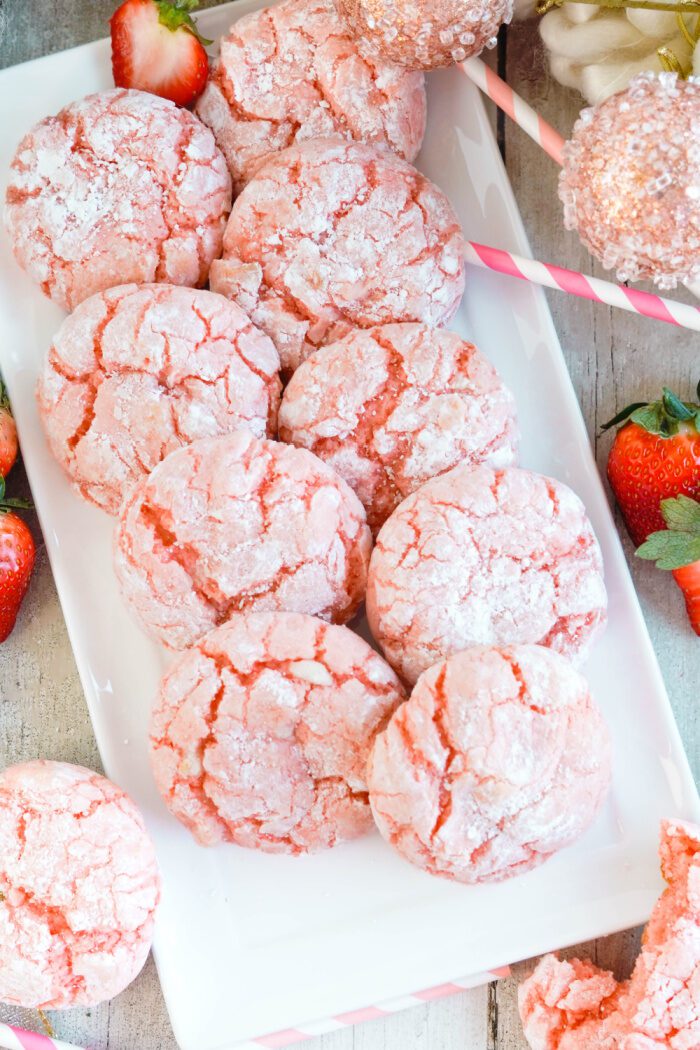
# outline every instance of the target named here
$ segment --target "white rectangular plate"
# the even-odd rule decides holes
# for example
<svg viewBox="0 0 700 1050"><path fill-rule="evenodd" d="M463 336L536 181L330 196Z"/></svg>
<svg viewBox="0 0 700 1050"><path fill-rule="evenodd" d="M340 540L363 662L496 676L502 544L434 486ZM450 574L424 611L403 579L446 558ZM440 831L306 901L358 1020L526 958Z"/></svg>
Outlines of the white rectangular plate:
<svg viewBox="0 0 700 1050"><path fill-rule="evenodd" d="M37 371L62 316L14 265L4 232L0 250L0 361L17 415L23 453L106 772L137 799L157 844L165 885L156 938L156 959L177 1039L184 1050L216 1050L246 1039L350 1011L644 921L660 888L656 853L659 819L671 815L698 817L697 797L544 297L539 290L490 273L471 270L465 300L453 326L484 349L517 396L522 433L522 464L568 482L584 500L604 549L611 621L586 670L612 731L615 763L611 798L590 833L529 875L497 885L469 888L433 878L405 864L374 835L318 856L299 859L269 856L232 847L202 850L162 807L150 777L146 743L148 712L167 657L134 626L118 594L110 562L111 520L75 497L44 443L33 395ZM527 255L529 245L478 93L458 71L452 69L429 77L430 120L420 167L448 193L470 238ZM0 72L0 96L6 100L0 156L3 184L15 145L30 124L78 96L111 86L108 43L103 41ZM201 27L210 38L221 34L234 17L263 5L245 1L203 13Z"/></svg>

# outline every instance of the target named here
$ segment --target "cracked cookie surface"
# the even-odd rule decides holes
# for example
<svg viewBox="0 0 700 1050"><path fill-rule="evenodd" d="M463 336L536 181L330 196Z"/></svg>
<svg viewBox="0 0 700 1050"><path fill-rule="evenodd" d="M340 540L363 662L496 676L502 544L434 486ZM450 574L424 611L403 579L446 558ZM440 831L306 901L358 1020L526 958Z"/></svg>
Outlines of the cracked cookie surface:
<svg viewBox="0 0 700 1050"><path fill-rule="evenodd" d="M494 368L477 349L454 333L407 323L354 331L341 340L316 352L298 368L285 390L280 415L280 439L312 451L331 466L349 483L364 504L371 529L377 531L399 503L423 483L462 462L509 466L516 462L517 430L514 399Z"/></svg>
<svg viewBox="0 0 700 1050"><path fill-rule="evenodd" d="M604 798L610 782L610 748L607 728L590 695L586 681L564 658L544 647L527 645L498 648L473 647L433 666L420 677L409 700L399 708L374 744L367 769L371 808L381 834L405 859L433 874L468 883L498 881L528 871L577 838L590 825Z"/></svg>
<svg viewBox="0 0 700 1050"><path fill-rule="evenodd" d="M350 139L385 145L408 161L416 159L425 131L426 103L423 73L408 71L384 59L371 56L363 59L353 38L343 26L331 0L290 0L239 18L221 41L221 51L194 112L211 128L227 160L237 194L270 156L300 141L337 135Z"/></svg>
<svg viewBox="0 0 700 1050"><path fill-rule="evenodd" d="M413 167L387 151L364 144L322 138L291 147L267 162L236 200L224 237L224 256L211 266L211 288L235 300L276 343L284 370L289 374L314 350L347 334L351 329L404 321L423 322L435 328L447 323L457 309L464 289L464 242L457 218L445 195Z"/></svg>
<svg viewBox="0 0 700 1050"><path fill-rule="evenodd" d="M607 620L607 601L600 548L580 499L565 485L548 477L513 467L500 470L466 464L428 482L399 505L381 529L371 559L367 596L367 613L371 630L391 664L409 683L438 660L471 645L532 643L548 646L573 659L582 659Z"/></svg>
<svg viewBox="0 0 700 1050"><path fill-rule="evenodd" d="M619 983L610 971L604 971L587 960L560 960L554 955L545 956L517 991L524 1035L533 1050L695 1050L700 1044L700 827L687 822L671 820L662 822L660 852L662 875L669 885L655 905L642 938L642 947L630 979Z"/></svg>
<svg viewBox="0 0 700 1050"><path fill-rule="evenodd" d="M327 848L367 832L372 825L364 770L372 739L406 695L395 674L370 646L347 628L330 625L314 617L290 613L235 614L228 623L207 635L178 659L164 678L151 722L151 761L158 787L172 813L206 846L228 841L269 852L302 853Z"/></svg>
<svg viewBox="0 0 700 1050"><path fill-rule="evenodd" d="M86 299L62 324L48 353L37 389L39 409L51 449L80 495L115 515L133 486L173 450L200 438L221 434L243 427L262 438L275 431L280 389L278 355L272 343L235 304L211 292L158 284L120 286Z"/></svg>
<svg viewBox="0 0 700 1050"><path fill-rule="evenodd" d="M220 254L224 229L231 204L231 183L225 160L210 130L186 110L149 93L116 89L87 96L34 126L20 143L14 157L6 199L6 222L17 261L46 295L69 311L90 295L121 283L154 281L198 287L206 282L211 261Z"/></svg>
<svg viewBox="0 0 700 1050"><path fill-rule="evenodd" d="M286 611L307 613L338 623L351 619L364 598L371 540L363 507L348 485L312 453L276 442L258 439L241 429L227 436L201 439L170 454L134 491L122 508L115 536L114 565L124 598L146 631L172 649L185 648L239 611Z"/></svg>
<svg viewBox="0 0 700 1050"><path fill-rule="evenodd" d="M46 1009L96 1005L117 995L139 974L150 948L154 916L160 896L160 879L155 854L138 809L122 790L94 772L61 762L35 761L5 769L0 775L0 1001L24 1007Z"/></svg>

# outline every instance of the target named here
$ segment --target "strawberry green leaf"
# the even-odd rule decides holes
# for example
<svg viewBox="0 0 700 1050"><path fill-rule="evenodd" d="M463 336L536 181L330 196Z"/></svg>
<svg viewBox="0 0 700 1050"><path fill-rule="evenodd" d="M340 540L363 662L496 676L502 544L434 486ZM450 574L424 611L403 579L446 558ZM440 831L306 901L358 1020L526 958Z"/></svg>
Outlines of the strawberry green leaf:
<svg viewBox="0 0 700 1050"><path fill-rule="evenodd" d="M33 509L32 503L26 500L19 498L9 498L0 500L0 515L11 510L20 509L29 510Z"/></svg>
<svg viewBox="0 0 700 1050"><path fill-rule="evenodd" d="M661 403L657 402L637 408L631 415L629 419L645 430L653 434L662 435L664 431L665 414Z"/></svg>
<svg viewBox="0 0 700 1050"><path fill-rule="evenodd" d="M657 568L671 570L684 567L700 559L700 536L664 530L652 534L636 551L637 556L646 560L655 561Z"/></svg>
<svg viewBox="0 0 700 1050"><path fill-rule="evenodd" d="M663 518L669 530L700 536L700 502L685 495L679 495L679 497L662 500L660 505Z"/></svg>
<svg viewBox="0 0 700 1050"><path fill-rule="evenodd" d="M667 415L680 421L688 421L694 419L696 414L695 409L685 404L669 389L664 387L663 390L663 405Z"/></svg>
<svg viewBox="0 0 700 1050"><path fill-rule="evenodd" d="M690 424L700 431L700 404L681 401L672 391L664 387L661 401L647 403L635 403L624 409L602 427L603 431L629 420L650 433L664 437L669 437L677 434L682 423ZM700 384L698 384L698 397L700 400Z"/></svg>
<svg viewBox="0 0 700 1050"><path fill-rule="evenodd" d="M607 422L601 425L601 431L606 431L628 419L636 410L646 407L646 403L640 402L628 406Z"/></svg>
<svg viewBox="0 0 700 1050"><path fill-rule="evenodd" d="M0 514L4 513L12 509L33 509L33 505L29 501L18 498L6 498L6 485L4 477L0 476Z"/></svg>

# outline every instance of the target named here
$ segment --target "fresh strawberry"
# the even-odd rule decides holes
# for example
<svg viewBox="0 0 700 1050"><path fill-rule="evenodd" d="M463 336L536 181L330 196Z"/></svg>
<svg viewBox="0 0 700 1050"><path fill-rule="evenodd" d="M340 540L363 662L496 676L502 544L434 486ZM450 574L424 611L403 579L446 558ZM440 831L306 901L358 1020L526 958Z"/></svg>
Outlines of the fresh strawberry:
<svg viewBox="0 0 700 1050"><path fill-rule="evenodd" d="M664 527L660 506L662 500L683 494L693 497L700 495L700 404L684 402L664 387L662 400L652 403L631 405L604 426L604 430L627 421L617 433L608 458L608 477L632 540L638 547L651 533Z"/></svg>
<svg viewBox="0 0 700 1050"><path fill-rule="evenodd" d="M144 90L171 100L180 106L188 106L200 95L206 84L208 72L208 59L204 45L211 42L201 38L190 14L197 6L198 0L126 0L111 17L112 64L115 86Z"/></svg>
<svg viewBox="0 0 700 1050"><path fill-rule="evenodd" d="M675 579L684 595L689 619L696 634L700 635L700 502L683 495L673 499L662 500L661 513L666 529L652 534L636 552L639 557L655 561L658 568L672 570Z"/></svg>
<svg viewBox="0 0 700 1050"><path fill-rule="evenodd" d="M28 587L35 560L35 547L31 533L22 519L14 513L14 509L29 506L25 501L17 499L5 499L5 480L0 477L0 642L4 642L13 629L23 599Z"/></svg>
<svg viewBox="0 0 700 1050"><path fill-rule="evenodd" d="M18 449L17 432L15 422L11 412L9 402L4 385L0 379L0 476L6 477L16 460Z"/></svg>

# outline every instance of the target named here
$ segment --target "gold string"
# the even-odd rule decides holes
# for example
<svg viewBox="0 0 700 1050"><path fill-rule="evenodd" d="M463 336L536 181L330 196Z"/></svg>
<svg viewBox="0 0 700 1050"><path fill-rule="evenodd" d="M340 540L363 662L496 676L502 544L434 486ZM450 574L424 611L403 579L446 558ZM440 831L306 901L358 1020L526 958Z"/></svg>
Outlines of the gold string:
<svg viewBox="0 0 700 1050"><path fill-rule="evenodd" d="M700 16L696 21L695 29L691 32L688 28L682 14L678 14L676 19L682 33L689 45L691 51L690 62L686 67L682 64L675 53L665 46L657 49L657 55L664 69L668 72L674 72L683 79L687 79L692 74L692 56L700 36Z"/></svg>
<svg viewBox="0 0 700 1050"><path fill-rule="evenodd" d="M691 33L687 26L684 18L682 14L678 14L676 19L679 27L682 33L689 45L692 51L695 47L698 41L698 31L700 28L700 16L696 21L696 26L694 32Z"/></svg>
<svg viewBox="0 0 700 1050"><path fill-rule="evenodd" d="M55 1039L55 1032L48 1017L44 1012L45 1011L39 1009L38 1012L40 1018L46 1034L50 1039Z"/></svg>
<svg viewBox="0 0 700 1050"><path fill-rule="evenodd" d="M652 10L669 11L677 13L700 13L700 0L674 0L668 4L661 0L578 0L578 2L586 3L608 9L621 10L632 8ZM555 7L560 7L567 0L537 0L536 9L538 14L543 15Z"/></svg>
<svg viewBox="0 0 700 1050"><path fill-rule="evenodd" d="M687 72L674 52L664 46L657 49L657 55L665 71L675 73L683 79L687 77Z"/></svg>

